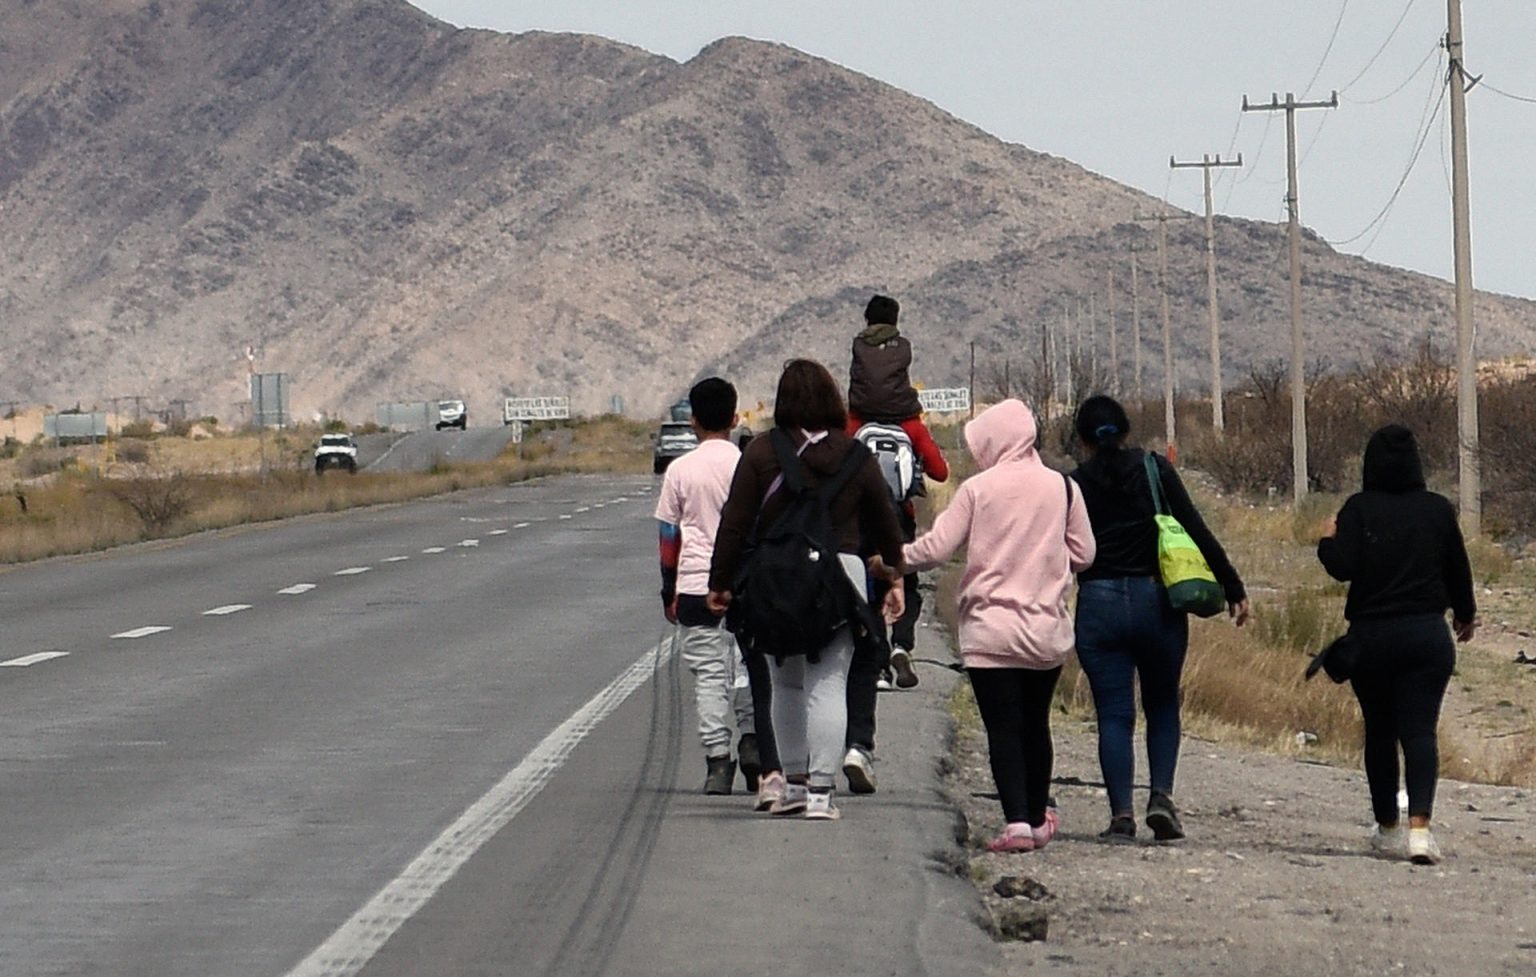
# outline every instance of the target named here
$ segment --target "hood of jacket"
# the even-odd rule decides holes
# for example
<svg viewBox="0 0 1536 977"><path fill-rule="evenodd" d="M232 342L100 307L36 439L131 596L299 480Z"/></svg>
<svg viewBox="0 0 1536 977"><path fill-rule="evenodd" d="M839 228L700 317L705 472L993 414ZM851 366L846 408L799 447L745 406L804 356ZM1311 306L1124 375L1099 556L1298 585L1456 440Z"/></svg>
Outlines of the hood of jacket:
<svg viewBox="0 0 1536 977"><path fill-rule="evenodd" d="M865 329L858 334L858 339L872 346L880 346L898 337L900 333L897 325L886 323L869 324Z"/></svg>
<svg viewBox="0 0 1536 977"><path fill-rule="evenodd" d="M1008 399L988 408L965 426L964 433L968 449L982 471L1005 462L1038 459L1036 447L1037 429L1036 419L1028 406L1016 399Z"/></svg>
<svg viewBox="0 0 1536 977"><path fill-rule="evenodd" d="M1426 485L1416 439L1408 428L1396 424L1386 426L1376 431L1369 440L1364 453L1363 470L1363 490L1399 493L1425 489Z"/></svg>

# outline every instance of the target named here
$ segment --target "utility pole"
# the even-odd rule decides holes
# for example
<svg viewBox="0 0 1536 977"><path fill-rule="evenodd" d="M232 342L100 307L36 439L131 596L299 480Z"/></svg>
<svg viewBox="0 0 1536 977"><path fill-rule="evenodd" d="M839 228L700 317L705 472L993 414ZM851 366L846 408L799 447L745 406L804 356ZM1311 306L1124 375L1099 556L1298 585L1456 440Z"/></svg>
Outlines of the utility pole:
<svg viewBox="0 0 1536 977"><path fill-rule="evenodd" d="M1132 338L1133 358L1134 399L1139 410L1144 400L1142 354L1142 339L1139 300L1139 282L1137 254L1149 249L1139 248L1132 244L1129 249L1131 257L1131 281L1133 324L1133 334Z"/></svg>
<svg viewBox="0 0 1536 977"><path fill-rule="evenodd" d="M1220 330L1220 317L1217 293L1212 177L1212 168L1240 167L1244 164L1240 153L1235 161L1223 161L1219 152L1214 158L1204 154L1200 162L1180 162L1170 156L1170 168L1201 168L1203 172L1205 215L1207 294L1209 314L1212 415L1212 426L1218 437L1224 432L1224 414Z"/></svg>
<svg viewBox="0 0 1536 977"><path fill-rule="evenodd" d="M1293 450L1293 503L1299 507L1308 492L1308 455L1305 401L1305 338L1301 315L1301 241L1295 115L1299 109L1332 109L1338 106L1337 92L1333 92L1328 101L1298 102L1289 91L1283 104L1273 92L1270 104L1250 105L1247 96L1243 96L1242 111L1285 111L1287 124L1287 153L1288 185L1287 199L1289 236L1290 300L1292 343L1291 369Z"/></svg>
<svg viewBox="0 0 1536 977"><path fill-rule="evenodd" d="M969 345L970 359L969 389L970 411L970 417L974 420L975 412L975 341L971 340Z"/></svg>
<svg viewBox="0 0 1536 977"><path fill-rule="evenodd" d="M1474 536L1480 534L1481 512L1480 441L1479 437L1476 338L1471 249L1467 131L1465 94L1477 79L1467 80L1460 0L1448 0L1448 29L1445 41L1449 62L1454 244L1455 308L1457 331L1457 397L1459 492L1460 514L1465 533Z"/></svg>
<svg viewBox="0 0 1536 977"><path fill-rule="evenodd" d="M1089 378L1095 387L1098 383L1098 343L1097 322L1094 295L1090 293L1087 299L1088 333L1089 339Z"/></svg>
<svg viewBox="0 0 1536 977"><path fill-rule="evenodd" d="M1120 392L1119 387L1121 380L1118 345L1118 334L1116 316L1113 267L1108 272L1107 300L1108 304L1108 339L1111 377L1110 386L1111 393L1118 396Z"/></svg>
<svg viewBox="0 0 1536 977"><path fill-rule="evenodd" d="M1168 220L1189 218L1188 214L1168 215L1165 203L1163 211L1155 215L1136 215L1134 219L1138 221L1156 221L1158 226L1159 289L1163 347L1164 381L1164 414L1166 443L1171 452L1176 447L1175 386L1172 351L1171 316L1168 294L1167 238L1166 225Z"/></svg>
<svg viewBox="0 0 1536 977"><path fill-rule="evenodd" d="M1072 346L1072 325L1070 311L1064 304L1063 317L1063 347L1065 367L1064 373L1065 389L1065 402L1067 411L1071 412L1074 408L1074 396Z"/></svg>

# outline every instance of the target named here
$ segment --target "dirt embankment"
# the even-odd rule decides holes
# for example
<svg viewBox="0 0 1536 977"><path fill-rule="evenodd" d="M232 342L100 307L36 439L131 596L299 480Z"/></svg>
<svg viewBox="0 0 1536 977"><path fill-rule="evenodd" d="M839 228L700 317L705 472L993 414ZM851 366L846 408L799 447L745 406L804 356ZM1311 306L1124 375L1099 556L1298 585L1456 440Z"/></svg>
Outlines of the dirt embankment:
<svg viewBox="0 0 1536 977"><path fill-rule="evenodd" d="M1047 940L1006 946L1007 972L1155 977L1159 975L1457 975L1461 977L1511 977L1536 973L1536 797L1527 789L1441 782L1434 827L1446 858L1436 867L1419 867L1371 852L1366 840L1370 818L1364 775L1357 770L1247 751L1197 740L1186 740L1177 789L1189 838L1179 843L1153 844L1144 828L1136 844L1112 844L1096 838L1108 819L1090 723L1056 717L1056 795L1063 818L1063 831L1047 850L1024 855L992 855L981 847L1002 823L979 729L962 723L950 787L970 826L970 870L995 917L1028 897L1000 898L992 887L1003 876L1035 879L1051 894L1037 903L1049 919Z"/></svg>

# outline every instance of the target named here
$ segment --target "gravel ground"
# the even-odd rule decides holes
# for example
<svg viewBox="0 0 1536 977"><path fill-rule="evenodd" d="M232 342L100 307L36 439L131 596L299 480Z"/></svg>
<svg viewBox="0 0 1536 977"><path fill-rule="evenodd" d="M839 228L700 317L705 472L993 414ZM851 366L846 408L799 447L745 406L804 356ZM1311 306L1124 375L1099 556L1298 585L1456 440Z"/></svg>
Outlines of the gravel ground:
<svg viewBox="0 0 1536 977"><path fill-rule="evenodd" d="M949 786L969 825L969 870L995 920L1045 911L1047 939L1006 946L1007 972L1100 975L1266 974L1335 975L1530 975L1536 971L1536 805L1531 791L1442 781L1434 830L1446 856L1438 867L1419 867L1371 852L1366 841L1370 820L1364 775L1357 771L1186 740L1176 792L1189 838L1179 843L1154 844L1143 827L1135 844L1109 844L1096 837L1107 821L1091 724L1056 717L1056 795L1063 820L1062 832L1047 850L1028 854L992 855L981 846L1002 826L980 731L963 730L957 739ZM1036 880L1050 893L1042 900L998 897L993 885L1004 876Z"/></svg>

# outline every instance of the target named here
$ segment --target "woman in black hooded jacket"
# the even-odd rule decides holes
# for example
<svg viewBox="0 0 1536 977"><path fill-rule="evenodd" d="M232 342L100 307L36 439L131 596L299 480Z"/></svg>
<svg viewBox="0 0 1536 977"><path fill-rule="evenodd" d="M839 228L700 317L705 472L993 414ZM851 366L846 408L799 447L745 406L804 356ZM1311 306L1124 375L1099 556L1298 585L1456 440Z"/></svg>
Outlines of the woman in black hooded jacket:
<svg viewBox="0 0 1536 977"><path fill-rule="evenodd" d="M1350 680L1362 711L1365 729L1364 760L1376 824L1371 843L1378 850L1395 850L1404 839L1398 816L1399 744L1403 753L1410 825L1406 840L1409 857L1418 864L1434 864L1441 855L1429 829L1438 773L1437 724L1442 701L1455 663L1455 650L1443 615L1451 609L1455 638L1464 642L1473 638L1476 609L1469 561L1454 507L1447 498L1427 490L1413 432L1399 425L1388 425L1373 433L1364 452L1363 491L1350 497L1335 518L1325 524L1317 555L1330 576L1350 583L1345 612L1360 657Z"/></svg>

